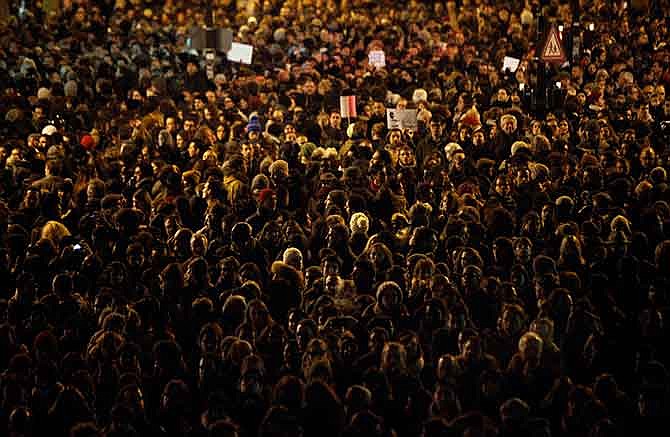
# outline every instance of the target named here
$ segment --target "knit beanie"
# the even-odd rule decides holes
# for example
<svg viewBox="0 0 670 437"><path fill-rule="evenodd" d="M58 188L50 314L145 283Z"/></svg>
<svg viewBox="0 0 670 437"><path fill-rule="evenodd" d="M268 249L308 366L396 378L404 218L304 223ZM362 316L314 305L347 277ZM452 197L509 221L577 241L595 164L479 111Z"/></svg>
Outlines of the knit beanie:
<svg viewBox="0 0 670 437"><path fill-rule="evenodd" d="M247 132L260 132L262 131L261 126L259 119L257 115L252 115L249 119L247 126Z"/></svg>

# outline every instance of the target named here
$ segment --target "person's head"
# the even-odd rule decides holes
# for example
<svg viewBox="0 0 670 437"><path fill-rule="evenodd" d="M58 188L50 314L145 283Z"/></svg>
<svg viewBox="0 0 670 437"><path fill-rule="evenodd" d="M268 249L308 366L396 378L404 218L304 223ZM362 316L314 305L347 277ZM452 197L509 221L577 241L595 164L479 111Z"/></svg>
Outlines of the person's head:
<svg viewBox="0 0 670 437"><path fill-rule="evenodd" d="M397 373L405 373L407 366L407 356L405 347L401 343L395 342L389 342L384 345L382 353L381 363L380 368L386 373L394 374Z"/></svg>
<svg viewBox="0 0 670 437"><path fill-rule="evenodd" d="M500 125L502 131L511 136L517 129L517 122L516 117L510 114L506 114L501 118Z"/></svg>
<svg viewBox="0 0 670 437"><path fill-rule="evenodd" d="M398 162L400 166L409 167L416 165L416 160L414 152L411 147L407 146L403 146L400 151L398 158Z"/></svg>
<svg viewBox="0 0 670 437"><path fill-rule="evenodd" d="M657 166L657 161L656 154L653 148L649 147L645 147L640 153L640 162L643 168L648 171L652 169Z"/></svg>
<svg viewBox="0 0 670 437"><path fill-rule="evenodd" d="M380 284L377 288L376 298L377 300L377 304L382 311L387 312L392 312L402 304L403 294L401 289L396 282L387 281Z"/></svg>
<svg viewBox="0 0 670 437"><path fill-rule="evenodd" d="M367 255L374 265L377 272L385 271L391 267L392 263L392 255L390 251L386 246L386 245L380 242L378 242L371 245L367 251L366 249Z"/></svg>
<svg viewBox="0 0 670 437"><path fill-rule="evenodd" d="M466 362L471 363L480 361L484 355L482 340L480 336L475 333L471 335L467 334L467 329L459 335L459 344L461 349L461 353Z"/></svg>
<svg viewBox="0 0 670 437"><path fill-rule="evenodd" d="M330 226L326 237L326 241L327 247L335 249L347 244L349 236L349 229L345 224L341 223L337 223L336 225Z"/></svg>
<svg viewBox="0 0 670 437"><path fill-rule="evenodd" d="M206 254L208 246L208 241L206 235L201 233L195 233L191 238L190 244L191 246L191 251L194 256L202 257Z"/></svg>
<svg viewBox="0 0 670 437"><path fill-rule="evenodd" d="M583 263L584 261L582 257L582 246L580 240L576 236L572 235L566 235L561 242L560 251L559 263L572 262Z"/></svg>
<svg viewBox="0 0 670 437"><path fill-rule="evenodd" d="M341 127L342 118L339 112L337 111L333 111L330 113L329 120L329 124L332 128L336 129L340 129Z"/></svg>
<svg viewBox="0 0 670 437"><path fill-rule="evenodd" d="M303 83L302 87L303 91L306 95L311 95L309 96L316 94L317 90L317 87L313 79L308 79L303 82Z"/></svg>
<svg viewBox="0 0 670 437"><path fill-rule="evenodd" d="M435 138L440 138L442 135L444 127L444 125L441 118L439 117L433 117L429 123L429 127L431 135Z"/></svg>
<svg viewBox="0 0 670 437"><path fill-rule="evenodd" d="M297 323L295 330L295 337L299 352L300 351L305 351L307 347L310 342L317 334L318 327L315 321L311 319L306 318Z"/></svg>
<svg viewBox="0 0 670 437"><path fill-rule="evenodd" d="M522 307L517 304L506 304L503 308L499 323L501 331L513 337L513 338L520 334L524 326L526 314Z"/></svg>
<svg viewBox="0 0 670 437"><path fill-rule="evenodd" d="M160 286L164 293L168 293L174 290L181 290L184 286L184 274L181 265L178 263L171 263L164 268L161 272L159 276L159 280Z"/></svg>
<svg viewBox="0 0 670 437"><path fill-rule="evenodd" d="M331 276L338 276L340 272L341 266L341 260L335 255L328 255L321 260L321 272L324 277Z"/></svg>
<svg viewBox="0 0 670 437"><path fill-rule="evenodd" d="M511 192L511 184L509 178L506 174L501 174L496 177L494 188L498 195L503 196L508 196Z"/></svg>
<svg viewBox="0 0 670 437"><path fill-rule="evenodd" d="M54 244L59 245L63 239L70 236L71 234L67 227L61 223L56 221L48 221L42 228L41 234L41 238L49 240L53 242Z"/></svg>
<svg viewBox="0 0 670 437"><path fill-rule="evenodd" d="M533 246L530 238L525 237L521 237L514 240L513 247L515 261L523 265L527 265L531 262Z"/></svg>
<svg viewBox="0 0 670 437"><path fill-rule="evenodd" d="M253 241L252 230L251 226L245 222L239 222L232 227L231 234L231 240L233 244L240 248L247 248L251 245Z"/></svg>
<svg viewBox="0 0 670 437"><path fill-rule="evenodd" d="M399 147L402 142L402 132L398 129L392 129L387 135L387 140L388 144L392 147Z"/></svg>
<svg viewBox="0 0 670 437"><path fill-rule="evenodd" d="M201 353L218 353L221 341L223 340L223 330L217 322L205 324L201 329L198 338L199 342L199 346Z"/></svg>
<svg viewBox="0 0 670 437"><path fill-rule="evenodd" d="M541 337L537 334L533 332L526 332L520 339L518 345L518 350L524 362L530 363L533 365L537 365L540 361L542 356L543 346L544 343Z"/></svg>
<svg viewBox="0 0 670 437"><path fill-rule="evenodd" d="M474 265L467 265L463 270L462 274L461 283L462 289L466 291L464 292L478 290L480 287L482 276L482 270L478 267Z"/></svg>

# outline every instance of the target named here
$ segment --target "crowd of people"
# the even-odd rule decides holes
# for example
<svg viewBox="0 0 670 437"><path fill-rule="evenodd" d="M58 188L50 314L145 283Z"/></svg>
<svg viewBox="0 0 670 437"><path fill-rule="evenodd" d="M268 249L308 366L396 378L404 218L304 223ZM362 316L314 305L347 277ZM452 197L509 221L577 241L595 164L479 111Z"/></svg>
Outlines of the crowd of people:
<svg viewBox="0 0 670 437"><path fill-rule="evenodd" d="M571 1L205 0L193 1L109 0L11 1L0 31L0 435L72 437L162 436L261 437L549 436L602 437L662 434L669 413L667 325L670 276L670 98L669 1ZM192 27L232 28L235 41L254 46L252 64L229 62L221 52L212 60L188 45ZM552 25L560 29L567 59L562 65L539 62L543 38ZM416 109L417 127L389 127L387 109ZM356 96L356 117L341 117L340 96ZM505 56L521 60L515 71L501 69ZM369 62L372 50L385 52L385 65Z"/></svg>

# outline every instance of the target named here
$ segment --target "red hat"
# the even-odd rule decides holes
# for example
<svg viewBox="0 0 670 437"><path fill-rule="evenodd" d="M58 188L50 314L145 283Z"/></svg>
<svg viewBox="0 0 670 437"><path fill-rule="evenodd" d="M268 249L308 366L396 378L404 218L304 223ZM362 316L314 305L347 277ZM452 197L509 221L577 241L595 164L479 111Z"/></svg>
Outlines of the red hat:
<svg viewBox="0 0 670 437"><path fill-rule="evenodd" d="M80 143L81 147L86 150L91 150L93 149L95 145L95 141L93 137L91 135L87 134L81 138Z"/></svg>
<svg viewBox="0 0 670 437"><path fill-rule="evenodd" d="M275 191L273 189L269 188L265 188L260 191L258 195L259 201L261 203L262 203L270 196L271 196L275 195Z"/></svg>

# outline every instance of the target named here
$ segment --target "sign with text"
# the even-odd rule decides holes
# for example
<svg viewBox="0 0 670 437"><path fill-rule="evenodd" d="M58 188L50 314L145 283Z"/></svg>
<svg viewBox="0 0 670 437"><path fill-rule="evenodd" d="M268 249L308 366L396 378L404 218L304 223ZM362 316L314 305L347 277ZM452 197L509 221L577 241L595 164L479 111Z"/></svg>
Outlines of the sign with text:
<svg viewBox="0 0 670 437"><path fill-rule="evenodd" d="M245 44L237 43L233 42L231 48L227 53L227 59L232 62L236 62L246 64L252 64L253 46Z"/></svg>
<svg viewBox="0 0 670 437"><path fill-rule="evenodd" d="M368 59L370 64L376 68L382 68L386 66L386 61L385 54L383 50L373 50L369 52Z"/></svg>
<svg viewBox="0 0 670 437"><path fill-rule="evenodd" d="M387 129L407 129L415 131L417 128L417 109L405 109L399 110L394 108L390 108L386 110L387 118Z"/></svg>
<svg viewBox="0 0 670 437"><path fill-rule="evenodd" d="M516 72L520 64L520 60L516 58L507 56L505 56L503 60L503 64L502 71L505 72L506 70L512 73Z"/></svg>

